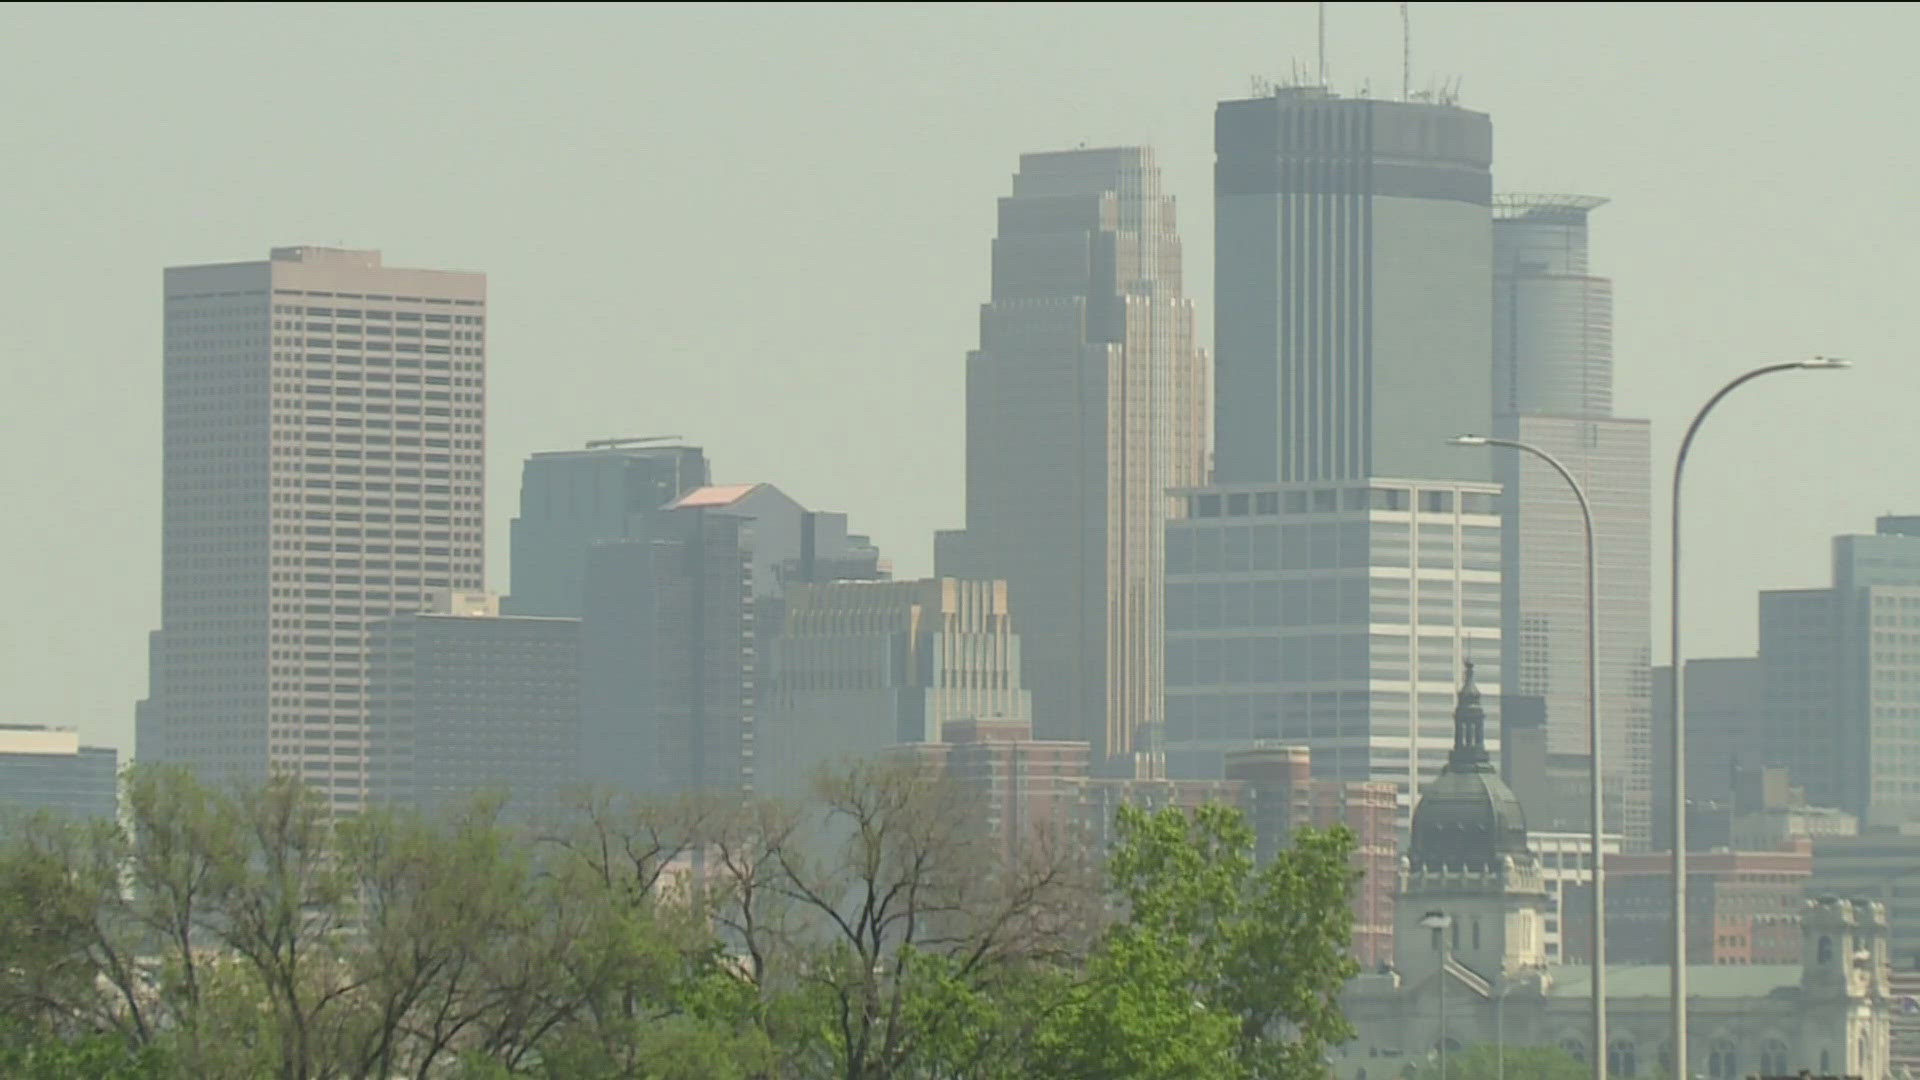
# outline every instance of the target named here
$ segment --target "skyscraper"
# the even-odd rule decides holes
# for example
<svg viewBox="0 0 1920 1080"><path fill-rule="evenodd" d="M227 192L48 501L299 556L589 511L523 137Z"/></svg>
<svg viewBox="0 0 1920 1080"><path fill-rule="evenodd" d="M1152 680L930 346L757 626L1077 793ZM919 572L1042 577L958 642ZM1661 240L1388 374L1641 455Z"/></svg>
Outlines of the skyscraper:
<svg viewBox="0 0 1920 1080"><path fill-rule="evenodd" d="M830 581L792 586L786 591L784 624L769 656L770 690L762 704L765 714L756 734L756 787L767 793L802 793L817 768L843 757L873 755L897 744L941 742L947 724L968 720L1031 724L1031 698L1022 686L1020 644L1004 583L926 579L914 581Z"/></svg>
<svg viewBox="0 0 1920 1080"><path fill-rule="evenodd" d="M595 542L644 538L649 520L680 495L709 483L711 470L703 453L698 447L659 444L654 439L601 440L582 450L541 452L530 456L523 466L519 513L511 522L510 553L512 594L503 601L503 609L514 615L579 616L582 609L582 586L588 547Z"/></svg>
<svg viewBox="0 0 1920 1080"><path fill-rule="evenodd" d="M1500 522L1492 483L1375 479L1363 484L1216 485L1179 492L1189 503L1187 514L1167 527L1167 711L1163 743L1168 776L1217 778L1229 753L1271 739L1309 748L1315 775L1326 780L1387 782L1397 787L1403 820L1422 789L1447 763L1453 743L1454 675L1463 663L1480 661L1480 674L1495 682L1500 646ZM1498 750L1498 720L1487 746Z"/></svg>
<svg viewBox="0 0 1920 1080"><path fill-rule="evenodd" d="M1001 198L992 259L992 295L981 313L980 347L967 360L966 529L938 537L935 556L939 576L1006 581L1020 618L1037 738L1089 741L1096 769L1133 751L1136 732L1158 723L1162 707L1163 530L1174 505L1168 490L1202 481L1206 454L1205 361L1195 343L1192 305L1182 294L1181 250L1171 197L1161 193L1159 169L1150 150L1133 146L1023 155L1010 197Z"/></svg>
<svg viewBox="0 0 1920 1080"><path fill-rule="evenodd" d="M210 781L292 772L318 788L340 809L359 805L365 793L365 631L370 620L421 610L435 590L481 588L486 282L482 274L385 267L378 252L292 246L273 249L265 261L170 268L165 272L162 622L150 645L151 686L137 716L137 758L194 767Z"/></svg>
<svg viewBox="0 0 1920 1080"><path fill-rule="evenodd" d="M1451 453L1442 443L1453 434L1486 431L1489 421L1491 124L1488 116L1446 104L1341 99L1318 87L1293 87L1266 96L1220 103L1216 113L1215 231L1216 257L1215 481L1239 483L1357 480L1375 476L1475 480L1489 478L1487 455Z"/></svg>
<svg viewBox="0 0 1920 1080"><path fill-rule="evenodd" d="M1499 522L1487 456L1448 449L1447 437L1490 427L1491 127L1488 117L1443 103L1341 99L1315 86L1219 104L1216 114L1216 446L1212 486L1186 491L1191 513L1169 529L1169 618L1180 651L1169 651L1168 767L1208 775L1233 745L1267 738L1309 746L1317 777L1395 783L1403 822L1422 786L1445 766L1452 743L1453 676L1470 661L1495 685L1499 660Z"/></svg>
<svg viewBox="0 0 1920 1080"><path fill-rule="evenodd" d="M1588 214L1606 200L1577 195L1502 195L1494 204L1493 386L1494 434L1540 447L1557 457L1581 483L1593 508L1598 599L1598 690L1608 828L1622 832L1630 849L1644 849L1652 842L1653 768L1650 649L1650 435L1647 421L1613 417L1611 281L1589 273ZM1549 753L1587 755L1585 549L1578 506L1563 479L1531 455L1497 451L1491 461L1505 492L1503 697L1539 697L1545 705Z"/></svg>
<svg viewBox="0 0 1920 1080"><path fill-rule="evenodd" d="M845 514L808 511L772 484L709 485L687 492L650 519L645 539L604 541L589 548L584 580L582 769L587 779L634 791L664 793L701 789L734 793L755 790L756 734L771 687L763 666L783 621L787 590L797 585L843 579L875 580L887 576L890 568L865 536L848 534Z"/></svg>
<svg viewBox="0 0 1920 1080"><path fill-rule="evenodd" d="M1864 825L1892 828L1920 820L1920 640L1920 516L1884 516L1877 521L1875 534L1838 536L1833 539L1832 582L1826 589L1768 590L1759 595L1759 654L1766 725L1766 764L1787 767L1792 783L1804 786L1809 804L1836 807L1858 815Z"/></svg>
<svg viewBox="0 0 1920 1080"><path fill-rule="evenodd" d="M580 620L572 617L500 616L498 596L447 592L425 611L372 622L369 629L369 799L434 812L456 811L483 791L506 797L505 812L520 820L548 821L562 811L566 792L581 782L577 745L580 722Z"/></svg>

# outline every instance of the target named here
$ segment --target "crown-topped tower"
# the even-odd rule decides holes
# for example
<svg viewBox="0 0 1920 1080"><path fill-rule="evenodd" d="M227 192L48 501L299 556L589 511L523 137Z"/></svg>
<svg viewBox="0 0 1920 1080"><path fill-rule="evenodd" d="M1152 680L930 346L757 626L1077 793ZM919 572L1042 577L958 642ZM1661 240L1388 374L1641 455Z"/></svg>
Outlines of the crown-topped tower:
<svg viewBox="0 0 1920 1080"><path fill-rule="evenodd" d="M1519 800L1500 778L1485 745L1485 713L1469 661L1458 693L1454 717L1454 746L1440 775L1426 787L1413 813L1409 849L1403 860L1397 904L1396 961L1404 977L1417 979L1438 969L1441 957L1422 919L1434 912L1450 916L1448 949L1455 963L1483 979L1504 978L1545 965L1544 921L1547 893L1537 858L1529 851L1527 827Z"/></svg>

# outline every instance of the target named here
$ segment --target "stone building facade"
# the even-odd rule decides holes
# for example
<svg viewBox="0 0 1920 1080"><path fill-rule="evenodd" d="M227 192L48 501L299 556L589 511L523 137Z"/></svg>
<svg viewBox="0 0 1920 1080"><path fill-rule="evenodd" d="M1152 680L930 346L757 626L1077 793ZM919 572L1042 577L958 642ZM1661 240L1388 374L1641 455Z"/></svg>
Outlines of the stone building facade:
<svg viewBox="0 0 1920 1080"><path fill-rule="evenodd" d="M1401 866L1393 965L1355 979L1344 1000L1358 1037L1335 1053L1333 1068L1340 1080L1398 1078L1427 1063L1440 1045L1558 1046L1584 1061L1594 1054L1589 967L1548 964L1542 930L1547 892L1517 799L1492 769L1483 740L1484 718L1470 668L1455 711L1455 749L1446 769L1427 789L1414 815L1410 848ZM1689 1071L1717 1080L1810 1072L1887 1080L1891 1075L1888 922L1879 902L1824 897L1803 902L1798 962L1691 967ZM1609 1070L1614 1077L1658 1076L1671 1070L1668 968L1660 965L1609 966Z"/></svg>

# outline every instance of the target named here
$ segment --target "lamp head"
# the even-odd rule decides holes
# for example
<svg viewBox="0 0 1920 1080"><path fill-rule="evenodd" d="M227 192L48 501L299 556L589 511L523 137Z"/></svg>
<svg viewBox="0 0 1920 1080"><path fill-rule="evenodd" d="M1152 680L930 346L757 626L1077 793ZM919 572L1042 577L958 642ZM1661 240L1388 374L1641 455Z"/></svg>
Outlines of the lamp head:
<svg viewBox="0 0 1920 1080"><path fill-rule="evenodd" d="M1851 368L1851 361L1843 358L1817 356L1799 362L1798 368L1812 370L1834 370Z"/></svg>
<svg viewBox="0 0 1920 1080"><path fill-rule="evenodd" d="M1476 447L1488 445L1488 439L1485 435L1461 434L1452 437L1447 440L1450 445L1461 447Z"/></svg>

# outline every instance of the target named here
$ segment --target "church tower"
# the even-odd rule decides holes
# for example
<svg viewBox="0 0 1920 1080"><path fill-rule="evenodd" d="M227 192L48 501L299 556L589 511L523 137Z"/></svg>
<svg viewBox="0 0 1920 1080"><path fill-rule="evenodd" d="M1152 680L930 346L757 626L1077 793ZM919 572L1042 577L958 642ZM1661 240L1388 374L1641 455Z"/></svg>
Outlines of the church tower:
<svg viewBox="0 0 1920 1080"><path fill-rule="evenodd" d="M1529 849L1527 829L1519 800L1500 778L1485 746L1485 713L1469 662L1454 713L1454 745L1445 768L1423 792L1412 817L1410 847L1402 862L1396 906L1395 956L1404 985L1415 988L1430 980L1448 958L1452 977L1479 995L1546 966L1544 922L1549 898L1538 860Z"/></svg>

